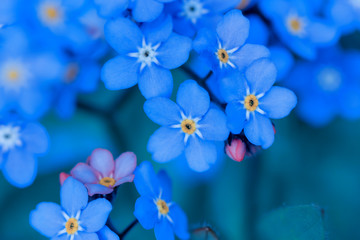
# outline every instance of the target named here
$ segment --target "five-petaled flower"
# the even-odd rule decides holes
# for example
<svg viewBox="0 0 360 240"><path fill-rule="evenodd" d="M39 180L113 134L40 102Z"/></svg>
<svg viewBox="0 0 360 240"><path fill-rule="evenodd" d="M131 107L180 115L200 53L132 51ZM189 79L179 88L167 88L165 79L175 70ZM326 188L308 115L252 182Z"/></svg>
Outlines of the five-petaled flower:
<svg viewBox="0 0 360 240"><path fill-rule="evenodd" d="M135 172L135 178L134 182L137 190L141 196L136 200L134 215L145 229L150 229L154 228L155 234L157 240L174 240L174 233L181 239L187 239L189 238L187 217L180 207L175 203L171 201L172 195L171 181L165 171L160 171L157 175L155 172L150 162L145 161L139 166Z"/></svg>

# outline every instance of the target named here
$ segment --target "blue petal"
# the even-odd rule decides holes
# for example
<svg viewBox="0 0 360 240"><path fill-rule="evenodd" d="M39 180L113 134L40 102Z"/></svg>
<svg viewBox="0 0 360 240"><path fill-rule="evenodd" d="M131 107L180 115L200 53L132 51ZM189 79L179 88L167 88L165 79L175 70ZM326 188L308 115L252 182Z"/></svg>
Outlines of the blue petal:
<svg viewBox="0 0 360 240"><path fill-rule="evenodd" d="M237 71L242 71L252 63L256 60L262 58L266 58L270 57L270 51L264 46L252 44L245 44L242 48L233 54L232 62L237 66Z"/></svg>
<svg viewBox="0 0 360 240"><path fill-rule="evenodd" d="M3 167L3 172L6 179L13 185L17 187L22 188L26 187L32 184L35 179L37 172L37 161L33 155L23 149L14 149L10 151L8 156L6 160L4 160Z"/></svg>
<svg viewBox="0 0 360 240"><path fill-rule="evenodd" d="M181 84L178 90L177 97L177 102L184 112L187 117L191 116L192 118L201 117L208 111L210 104L210 98L208 92L197 84L195 80L187 80Z"/></svg>
<svg viewBox="0 0 360 240"><path fill-rule="evenodd" d="M64 119L69 119L74 114L76 106L75 107L77 97L77 93L72 89L65 89L67 90L61 92L60 96L56 99L56 111L59 116L60 117Z"/></svg>
<svg viewBox="0 0 360 240"><path fill-rule="evenodd" d="M245 78L243 74L239 72L235 72L233 73L222 78L221 77L220 84L220 88L221 94L225 101L228 103L232 101L240 100L242 101L246 95L246 91Z"/></svg>
<svg viewBox="0 0 360 240"><path fill-rule="evenodd" d="M232 102L227 105L226 109L227 119L227 126L232 133L235 134L240 134L244 127L246 119L246 109L245 109L243 104L236 102Z"/></svg>
<svg viewBox="0 0 360 240"><path fill-rule="evenodd" d="M171 16L163 14L154 21L149 23L143 23L141 27L141 29L145 37L146 41L147 44L151 44L153 46L166 40L167 40L172 32L173 27L172 20Z"/></svg>
<svg viewBox="0 0 360 240"><path fill-rule="evenodd" d="M98 12L101 17L108 18L113 17L117 17L121 16L122 12L127 8L129 1L127 0L94 0L95 5L96 4Z"/></svg>
<svg viewBox="0 0 360 240"><path fill-rule="evenodd" d="M254 114L250 114L250 118L244 129L245 134L249 141L255 145L261 146L265 149L271 146L274 140L274 133L273 126L271 122L268 118L261 114L257 112L254 112Z"/></svg>
<svg viewBox="0 0 360 240"><path fill-rule="evenodd" d="M276 78L277 71L275 65L268 59L259 59L250 65L246 71L246 78L249 85L250 90L251 94L255 94L256 95L267 92L275 82Z"/></svg>
<svg viewBox="0 0 360 240"><path fill-rule="evenodd" d="M152 155L153 160L163 163L172 160L180 155L184 150L184 140L185 134L178 128L161 127L152 134L147 145L147 149Z"/></svg>
<svg viewBox="0 0 360 240"><path fill-rule="evenodd" d="M45 128L41 125L37 123L28 123L22 132L21 137L22 135L22 138L26 144L26 150L33 153L40 154L44 153L48 150L49 142L49 137L47 132Z"/></svg>
<svg viewBox="0 0 360 240"><path fill-rule="evenodd" d="M162 191L161 199L162 199L167 202L170 202L172 198L172 191L171 180L168 175L164 170L160 170L157 175Z"/></svg>
<svg viewBox="0 0 360 240"><path fill-rule="evenodd" d="M154 202L154 199L148 196L141 196L136 200L135 205L135 209L134 214L136 218L137 218L144 229L148 230L154 228L155 224L158 220L158 211L156 206Z"/></svg>
<svg viewBox="0 0 360 240"><path fill-rule="evenodd" d="M177 104L170 100L171 99L160 97L156 97L158 98L153 98L146 101L144 105L144 111L149 118L154 122L160 125L168 125L166 126L172 125L179 124L182 120L180 112L181 111Z"/></svg>
<svg viewBox="0 0 360 240"><path fill-rule="evenodd" d="M203 28L199 30L193 42L193 47L196 52L200 53L204 51L213 51L215 52L217 48L217 37L215 33L212 29L207 28Z"/></svg>
<svg viewBox="0 0 360 240"><path fill-rule="evenodd" d="M160 187L158 179L153 168L153 167L150 162L146 161L144 161L137 167L134 173L135 175L134 181L136 188L138 192L141 196L145 196L147 195L156 198L159 196L160 191Z"/></svg>
<svg viewBox="0 0 360 240"><path fill-rule="evenodd" d="M271 58L275 65L276 65L277 71L278 80L282 80L283 79L288 75L289 71L293 68L294 64L295 61L293 56L289 50L284 47L280 46L273 46L269 48L269 49L271 53Z"/></svg>
<svg viewBox="0 0 360 240"><path fill-rule="evenodd" d="M99 239L97 234L96 233L80 232L82 231L78 232L77 236L76 234L74 240L97 240Z"/></svg>
<svg viewBox="0 0 360 240"><path fill-rule="evenodd" d="M105 224L112 209L112 205L111 204L108 200L101 198L90 202L87 206L82 212L80 216L80 218L81 226L88 232L96 232L103 228Z"/></svg>
<svg viewBox="0 0 360 240"><path fill-rule="evenodd" d="M36 230L43 235L47 237L53 237L57 235L60 231L64 229L65 220L62 214L62 209L58 204L46 202L41 202L43 203L38 204L35 210L30 213L30 225Z"/></svg>
<svg viewBox="0 0 360 240"><path fill-rule="evenodd" d="M185 155L190 168L195 171L199 172L203 172L209 169L210 168L209 164L211 163L215 163L217 157L216 148L214 144L210 142L201 140L197 137L193 137L191 136L188 140L188 144L185 150Z"/></svg>
<svg viewBox="0 0 360 240"><path fill-rule="evenodd" d="M114 90L124 89L129 88L135 85L138 81L138 77L139 63L137 63L136 59L128 57L118 56L118 57L111 59L105 63L102 69L101 74L101 78L105 85L107 89Z"/></svg>
<svg viewBox="0 0 360 240"><path fill-rule="evenodd" d="M117 234L116 234L112 231L105 225L97 234L98 234L99 240L120 240Z"/></svg>
<svg viewBox="0 0 360 240"><path fill-rule="evenodd" d="M51 240L68 240L68 238L67 234L62 234L58 236L56 236L51 238Z"/></svg>
<svg viewBox="0 0 360 240"><path fill-rule="evenodd" d="M213 108L210 108L210 109L205 115L198 123L200 125L199 130L203 136L204 140L219 141L224 141L228 138L229 134L229 131L226 125L226 116L221 110Z"/></svg>
<svg viewBox="0 0 360 240"><path fill-rule="evenodd" d="M247 16L250 22L250 28L249 35L247 40L247 44L248 43L263 45L267 45L269 41L269 38L270 32L267 26L259 16L255 14L252 14Z"/></svg>
<svg viewBox="0 0 360 240"><path fill-rule="evenodd" d="M112 48L113 47L119 54L126 54L132 52L138 52L137 47L142 45L143 36L140 30L136 24L130 20L125 18L119 18L115 20L111 20L106 23L104 27L104 31L106 39Z"/></svg>
<svg viewBox="0 0 360 240"><path fill-rule="evenodd" d="M161 13L163 9L163 3L159 3L158 1L154 0L135 0L132 10L132 14L135 21L140 22L149 22L155 20Z"/></svg>
<svg viewBox="0 0 360 240"><path fill-rule="evenodd" d="M260 99L259 100L259 107L264 111L265 111L269 118L278 119L285 117L289 114L291 110L295 107L297 102L297 97L291 90L281 87L274 86L265 95L265 96Z"/></svg>
<svg viewBox="0 0 360 240"><path fill-rule="evenodd" d="M188 222L186 214L183 211L177 204L172 204L174 205L171 205L169 213L170 218L173 220L173 227L174 231L178 238L183 239L189 239L190 235L188 231Z"/></svg>
<svg viewBox="0 0 360 240"><path fill-rule="evenodd" d="M77 212L81 210L86 207L88 200L88 195L86 187L80 182L71 177L68 177L64 182L63 187L62 185L60 195L61 201L61 205L66 212L70 217L72 217L76 216Z"/></svg>
<svg viewBox="0 0 360 240"><path fill-rule="evenodd" d="M170 97L173 87L173 79L170 71L154 64L149 67L145 67L141 73L138 85L141 92L143 96L147 99L154 97Z"/></svg>
<svg viewBox="0 0 360 240"><path fill-rule="evenodd" d="M18 99L18 102L20 109L22 115L29 119L37 119L43 115L49 109L51 101L50 93L45 91L43 91L40 89L29 89L26 91L22 91Z"/></svg>
<svg viewBox="0 0 360 240"><path fill-rule="evenodd" d="M333 45L337 41L339 36L337 30L335 26L331 26L328 22L320 21L315 21L314 19L308 28L309 33L309 37L312 42L317 44L321 44L323 46L328 46Z"/></svg>
<svg viewBox="0 0 360 240"><path fill-rule="evenodd" d="M248 37L250 24L248 19L244 16L240 10L232 10L225 15L222 21L219 22L216 29L218 35L223 45L226 50L237 48L243 45Z"/></svg>
<svg viewBox="0 0 360 240"><path fill-rule="evenodd" d="M166 68L168 69L172 69L180 67L182 65L188 60L190 51L192 46L192 43L190 38L186 37L173 33L168 40L161 45L157 52L158 52L157 58L161 65Z"/></svg>
<svg viewBox="0 0 360 240"><path fill-rule="evenodd" d="M156 224L154 229L156 238L156 240L174 240L174 231L173 231L171 223L165 218L162 218L162 219L160 222Z"/></svg>

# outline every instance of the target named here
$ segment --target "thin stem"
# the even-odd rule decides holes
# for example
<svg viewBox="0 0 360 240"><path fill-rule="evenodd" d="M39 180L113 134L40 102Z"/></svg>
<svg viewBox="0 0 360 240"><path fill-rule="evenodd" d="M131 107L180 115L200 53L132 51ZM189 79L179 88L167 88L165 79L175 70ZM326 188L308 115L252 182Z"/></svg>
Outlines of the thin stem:
<svg viewBox="0 0 360 240"><path fill-rule="evenodd" d="M192 231L194 234L198 233L205 232L205 236L207 240L208 238L209 233L215 240L219 240L219 238L215 232L211 227L207 226L203 227L202 227L195 229Z"/></svg>
<svg viewBox="0 0 360 240"><path fill-rule="evenodd" d="M119 234L118 235L121 240L125 237L130 230L138 223L138 221L136 218L124 231Z"/></svg>

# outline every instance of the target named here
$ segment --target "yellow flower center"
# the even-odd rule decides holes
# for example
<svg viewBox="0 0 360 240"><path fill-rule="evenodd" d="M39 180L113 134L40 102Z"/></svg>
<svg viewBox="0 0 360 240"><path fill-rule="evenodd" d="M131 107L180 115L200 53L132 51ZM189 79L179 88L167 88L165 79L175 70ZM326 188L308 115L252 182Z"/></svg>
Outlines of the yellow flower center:
<svg viewBox="0 0 360 240"><path fill-rule="evenodd" d="M247 110L253 112L251 111L255 111L259 104L259 102L255 95L251 95L253 94L249 95L245 98L244 105Z"/></svg>
<svg viewBox="0 0 360 240"><path fill-rule="evenodd" d="M301 30L301 22L296 18L291 18L293 19L289 20L289 25L291 29L295 32L297 32Z"/></svg>
<svg viewBox="0 0 360 240"><path fill-rule="evenodd" d="M218 59L223 63L227 63L229 59L229 56L226 50L224 49L219 49L217 53Z"/></svg>
<svg viewBox="0 0 360 240"><path fill-rule="evenodd" d="M66 222L65 226L66 230L67 233L71 235L76 233L78 231L79 225L77 219L73 218L71 218Z"/></svg>
<svg viewBox="0 0 360 240"><path fill-rule="evenodd" d="M159 212L164 215L168 214L169 210L169 208L165 201L160 199L160 200L157 201L156 204Z"/></svg>
<svg viewBox="0 0 360 240"><path fill-rule="evenodd" d="M8 76L9 80L14 82L18 80L19 76L19 74L16 70L12 70L8 72Z"/></svg>
<svg viewBox="0 0 360 240"><path fill-rule="evenodd" d="M183 132L189 134L193 134L196 130L196 124L193 120L189 119L184 119L186 120L183 120L181 124L181 128Z"/></svg>
<svg viewBox="0 0 360 240"><path fill-rule="evenodd" d="M59 16L57 9L54 7L48 7L46 10L46 14L49 19L54 19L58 18L58 14Z"/></svg>
<svg viewBox="0 0 360 240"><path fill-rule="evenodd" d="M115 179L109 177L105 177L101 179L99 183L104 186L109 187L111 186L112 187L114 186L116 182Z"/></svg>

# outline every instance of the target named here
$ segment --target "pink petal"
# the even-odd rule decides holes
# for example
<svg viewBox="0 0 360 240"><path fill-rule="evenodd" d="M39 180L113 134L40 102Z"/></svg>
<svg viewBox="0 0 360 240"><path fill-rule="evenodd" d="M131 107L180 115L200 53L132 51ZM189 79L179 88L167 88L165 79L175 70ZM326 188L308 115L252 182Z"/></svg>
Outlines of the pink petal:
<svg viewBox="0 0 360 240"><path fill-rule="evenodd" d="M93 196L95 194L108 194L112 192L113 192L113 188L109 188L100 184L85 184L88 190L88 194L89 196Z"/></svg>
<svg viewBox="0 0 360 240"><path fill-rule="evenodd" d="M95 149L92 153L90 157L90 166L102 174L102 177L109 177L114 170L114 165L115 165L112 154L108 150L98 148L100 149Z"/></svg>
<svg viewBox="0 0 360 240"><path fill-rule="evenodd" d="M115 162L115 173L114 178L115 180L119 180L124 177L126 177L132 174L133 174L134 171L136 167L137 161L136 155L132 152L125 152L118 157Z"/></svg>
<svg viewBox="0 0 360 240"><path fill-rule="evenodd" d="M96 170L84 163L78 163L71 171L71 175L76 179L83 183L97 183L99 180L100 174L96 172Z"/></svg>
<svg viewBox="0 0 360 240"><path fill-rule="evenodd" d="M64 182L70 175L64 172L61 172L59 178L60 178L60 182L61 186L62 186Z"/></svg>
<svg viewBox="0 0 360 240"><path fill-rule="evenodd" d="M135 175L133 174L130 175L122 178L117 181L116 182L114 186L115 187L119 186L119 185L124 183L127 182L132 182L134 179Z"/></svg>
<svg viewBox="0 0 360 240"><path fill-rule="evenodd" d="M239 162L243 160L245 156L246 150L246 146L244 142L240 139L233 139L231 143L231 145L227 144L225 150L227 155L233 160Z"/></svg>

